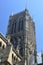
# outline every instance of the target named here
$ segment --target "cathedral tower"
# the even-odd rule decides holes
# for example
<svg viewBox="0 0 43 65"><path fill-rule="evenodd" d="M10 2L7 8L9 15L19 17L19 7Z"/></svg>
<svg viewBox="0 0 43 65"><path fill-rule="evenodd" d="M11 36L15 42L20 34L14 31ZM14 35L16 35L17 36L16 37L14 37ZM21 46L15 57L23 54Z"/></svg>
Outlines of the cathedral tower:
<svg viewBox="0 0 43 65"><path fill-rule="evenodd" d="M35 32L35 25L32 18L31 18L30 14L29 14L27 9L25 9L25 10L21 12L14 15L11 15L9 19L9 22L6 36L10 41L13 45L18 54L22 57L22 62L24 62L20 65L31 65L34 54L34 53L36 46ZM31 62L30 63L30 61L31 61Z"/></svg>

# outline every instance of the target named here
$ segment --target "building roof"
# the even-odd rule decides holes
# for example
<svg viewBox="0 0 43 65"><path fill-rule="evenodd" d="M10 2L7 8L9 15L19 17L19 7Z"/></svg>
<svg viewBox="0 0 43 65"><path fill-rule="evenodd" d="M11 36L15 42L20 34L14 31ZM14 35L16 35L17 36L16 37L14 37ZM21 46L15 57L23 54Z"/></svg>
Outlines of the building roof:
<svg viewBox="0 0 43 65"><path fill-rule="evenodd" d="M18 16L25 16L27 14L29 17L30 15L28 11L28 9L26 9L22 11L12 15L10 15L10 19L14 18L13 19L20 17Z"/></svg>
<svg viewBox="0 0 43 65"><path fill-rule="evenodd" d="M21 58L20 54L17 53L13 47L13 50L20 59L22 59L22 56Z"/></svg>
<svg viewBox="0 0 43 65"><path fill-rule="evenodd" d="M17 57L21 59L20 55L17 53L13 47L13 45L9 43L8 42L6 38L0 33L0 37L4 42L5 40L5 44L6 42L7 44L6 48L2 49L4 48L0 49L0 62L6 62L4 61L10 62L8 60L11 49L12 46L12 51L14 51L14 52L17 56Z"/></svg>
<svg viewBox="0 0 43 65"><path fill-rule="evenodd" d="M0 37L5 43L6 41L6 45L8 43L7 39L0 33Z"/></svg>

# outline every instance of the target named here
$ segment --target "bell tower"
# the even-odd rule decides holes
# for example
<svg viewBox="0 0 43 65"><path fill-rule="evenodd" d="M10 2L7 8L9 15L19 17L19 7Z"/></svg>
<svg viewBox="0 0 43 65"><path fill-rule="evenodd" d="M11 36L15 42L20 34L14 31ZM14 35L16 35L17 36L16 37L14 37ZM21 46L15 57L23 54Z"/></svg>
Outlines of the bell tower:
<svg viewBox="0 0 43 65"><path fill-rule="evenodd" d="M22 64L20 65L31 65L31 62L34 62L30 60L32 59L34 55L34 51L36 47L36 43L35 32L35 22L34 24L33 20L30 15L27 9L25 9L25 10L12 16L13 15L10 16L9 21L7 32L6 37L8 38L9 35L10 37L10 41L13 45L18 54L22 57Z"/></svg>

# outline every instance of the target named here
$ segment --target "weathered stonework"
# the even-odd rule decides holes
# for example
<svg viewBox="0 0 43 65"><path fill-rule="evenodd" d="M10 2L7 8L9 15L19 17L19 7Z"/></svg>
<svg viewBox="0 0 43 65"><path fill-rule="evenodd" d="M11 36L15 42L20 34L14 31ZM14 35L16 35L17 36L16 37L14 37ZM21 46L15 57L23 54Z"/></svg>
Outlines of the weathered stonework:
<svg viewBox="0 0 43 65"><path fill-rule="evenodd" d="M12 16L11 14L10 19L9 20L8 30L7 31L6 37L10 36L10 42L12 43L15 49L19 55L21 55L22 58L22 62L20 63L20 65L32 65L30 64L31 61L30 60L31 60L31 57L33 57L34 56L34 52L36 50L36 38L35 38L35 23L33 22L33 20L28 12L28 10L26 8L25 11L19 13ZM19 31L18 28L21 28ZM22 26L22 28L21 27ZM22 29L22 28L24 28Z"/></svg>
<svg viewBox="0 0 43 65"><path fill-rule="evenodd" d="M14 65L16 62L16 64L20 62L21 60L21 58L17 53L13 47L13 45L9 42L8 42L7 38L5 38L0 32L0 65ZM4 45L4 46L3 47L3 45ZM14 58L15 58L15 59L14 60Z"/></svg>

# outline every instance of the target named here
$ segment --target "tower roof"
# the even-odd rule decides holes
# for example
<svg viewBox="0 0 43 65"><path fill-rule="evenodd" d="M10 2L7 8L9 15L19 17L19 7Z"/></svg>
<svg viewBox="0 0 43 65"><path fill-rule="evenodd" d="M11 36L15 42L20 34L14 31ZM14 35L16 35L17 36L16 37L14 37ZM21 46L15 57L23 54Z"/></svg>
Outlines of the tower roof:
<svg viewBox="0 0 43 65"><path fill-rule="evenodd" d="M26 12L29 16L29 12L27 8L24 8L26 9L22 11L12 15L9 17L18 17L20 15L25 16Z"/></svg>

